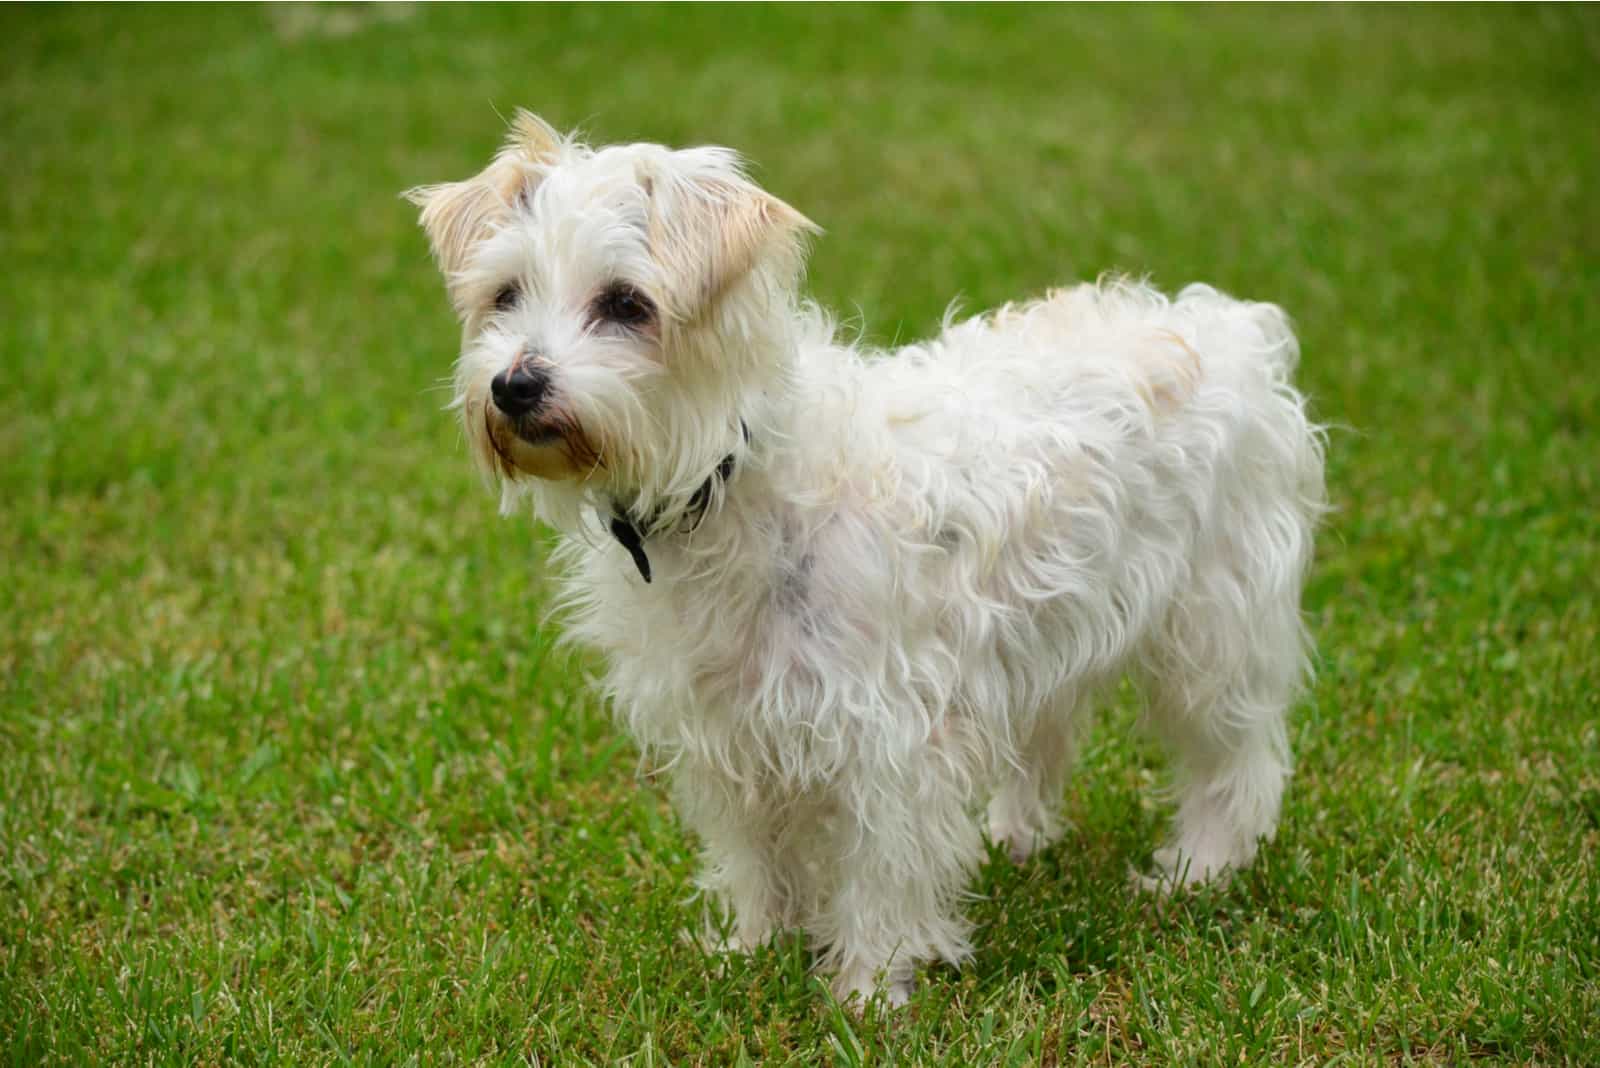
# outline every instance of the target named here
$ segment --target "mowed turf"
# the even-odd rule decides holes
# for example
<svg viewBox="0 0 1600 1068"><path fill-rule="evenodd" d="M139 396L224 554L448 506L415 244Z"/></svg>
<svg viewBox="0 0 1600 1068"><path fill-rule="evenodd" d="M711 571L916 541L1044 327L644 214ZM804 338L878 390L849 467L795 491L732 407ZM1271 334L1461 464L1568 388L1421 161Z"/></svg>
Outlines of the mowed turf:
<svg viewBox="0 0 1600 1068"><path fill-rule="evenodd" d="M0 354L0 1045L10 1063L872 1063L1600 1061L1600 197L1600 20L1595 9L96 8L0 11ZM695 849L593 691L594 662L552 648L545 536L525 518L498 519L442 406L457 333L402 189L481 167L519 104L602 139L732 144L754 158L762 181L825 227L810 270L815 294L882 342L933 330L952 296L974 309L1117 269L1175 288L1194 279L1288 308L1304 340L1301 381L1325 423L1333 504L1305 605L1320 646L1318 681L1293 718L1298 770L1277 841L1232 885L1161 905L1126 891L1168 817L1160 754L1137 737L1131 692L1107 707L1065 801L1075 830L1024 869L992 857L974 887L979 952L963 969L928 968L908 1010L853 1018L830 1001L797 940L719 964L684 943Z"/></svg>

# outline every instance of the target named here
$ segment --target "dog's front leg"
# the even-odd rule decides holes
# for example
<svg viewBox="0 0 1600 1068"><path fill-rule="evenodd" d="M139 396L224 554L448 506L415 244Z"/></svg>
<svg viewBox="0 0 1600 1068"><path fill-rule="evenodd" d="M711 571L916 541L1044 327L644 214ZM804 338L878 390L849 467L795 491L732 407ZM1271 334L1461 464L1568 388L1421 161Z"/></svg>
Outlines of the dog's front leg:
<svg viewBox="0 0 1600 1068"><path fill-rule="evenodd" d="M821 965L833 973L832 988L841 1001L858 994L867 999L880 989L893 1006L908 999L916 963L937 958L957 963L969 953L969 925L959 909L959 899L982 854L982 836L969 808L964 780L952 763L929 749L918 755L857 770L841 788L840 807L846 817L837 840L833 889L810 933L822 948Z"/></svg>
<svg viewBox="0 0 1600 1068"><path fill-rule="evenodd" d="M779 929L791 922L793 890L787 883L778 853L777 805L768 796L704 764L692 764L678 768L674 775L674 795L681 817L702 840L702 867L696 882L723 916L707 916L703 931L695 935L706 947L719 952L744 952L766 943Z"/></svg>

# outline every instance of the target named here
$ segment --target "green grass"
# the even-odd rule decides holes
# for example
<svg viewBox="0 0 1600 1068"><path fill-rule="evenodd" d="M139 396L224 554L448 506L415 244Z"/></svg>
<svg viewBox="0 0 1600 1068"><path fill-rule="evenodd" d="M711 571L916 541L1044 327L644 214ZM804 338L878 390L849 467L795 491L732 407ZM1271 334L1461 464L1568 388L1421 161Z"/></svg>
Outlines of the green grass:
<svg viewBox="0 0 1600 1068"><path fill-rule="evenodd" d="M0 251L0 1045L9 1063L520 1061L947 1063L1404 1060L1600 1063L1600 145L1600 20L1594 9L232 9L96 8L0 11ZM1146 861L1164 823L1158 756L1132 733L1132 698L1108 708L1066 802L1077 830L1029 868L990 862L975 889L980 951L965 969L930 969L908 1011L856 1020L833 1007L792 942L715 969L674 935L688 920L693 848L593 693L593 664L554 651L543 610L545 535L494 515L441 404L457 333L401 189L478 168L517 104L607 140L731 143L754 157L764 182L828 229L811 266L814 291L884 340L926 332L956 293L972 308L1119 268L1173 287L1197 278L1289 308L1304 338L1303 384L1328 423L1332 516L1306 603L1322 650L1318 682L1294 720L1298 773L1277 842L1232 886L1159 907L1124 893L1124 870Z"/></svg>

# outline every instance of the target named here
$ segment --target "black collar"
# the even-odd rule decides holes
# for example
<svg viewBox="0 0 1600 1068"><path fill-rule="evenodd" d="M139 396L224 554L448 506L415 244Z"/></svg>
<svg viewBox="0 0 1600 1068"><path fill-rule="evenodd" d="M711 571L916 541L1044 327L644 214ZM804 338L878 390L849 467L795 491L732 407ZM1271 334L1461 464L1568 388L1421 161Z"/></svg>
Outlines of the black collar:
<svg viewBox="0 0 1600 1068"><path fill-rule="evenodd" d="M608 526L609 531L628 552L645 583L650 583L652 577L651 566L644 548L644 541L654 529L660 517L660 510L647 517L636 517L630 508L618 506L613 500L612 511ZM721 459L716 468L692 494L684 517L690 532L698 528L710 504L715 482L728 482L735 468L736 455L730 452ZM741 430L747 443L749 439L748 427L741 422Z"/></svg>

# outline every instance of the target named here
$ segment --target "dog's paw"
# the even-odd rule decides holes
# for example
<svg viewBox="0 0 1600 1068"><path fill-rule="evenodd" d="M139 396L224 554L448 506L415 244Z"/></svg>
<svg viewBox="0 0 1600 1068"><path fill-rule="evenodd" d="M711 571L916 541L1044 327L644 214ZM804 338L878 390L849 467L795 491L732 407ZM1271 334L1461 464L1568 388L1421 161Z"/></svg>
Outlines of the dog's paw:
<svg viewBox="0 0 1600 1068"><path fill-rule="evenodd" d="M1235 870L1236 866L1227 854L1213 851L1188 851L1178 844L1157 849L1153 856L1154 873L1148 874L1130 872L1135 889L1163 896L1210 884L1223 879Z"/></svg>
<svg viewBox="0 0 1600 1068"><path fill-rule="evenodd" d="M1039 851L1059 839L1065 828L1059 821L1051 820L1041 826L1035 823L1012 818L996 805L990 805L987 833L989 840L1002 849L1014 864L1022 865Z"/></svg>
<svg viewBox="0 0 1600 1068"><path fill-rule="evenodd" d="M858 967L843 970L833 977L830 986L835 997L846 1009L859 1016L863 1013L867 1004L875 997L881 997L884 1004L891 1009L898 1009L909 1001L913 988L911 977L881 977L878 973Z"/></svg>
<svg viewBox="0 0 1600 1068"><path fill-rule="evenodd" d="M697 948L708 956L723 957L748 954L765 945L774 932L769 931L761 938L741 936L737 931L721 932L707 924L698 930L692 927L681 930L679 938L681 943Z"/></svg>
<svg viewBox="0 0 1600 1068"><path fill-rule="evenodd" d="M1044 837L1030 828L1011 826L990 826L989 833L990 840L1002 849L1013 864L1020 865L1026 862L1044 843Z"/></svg>

